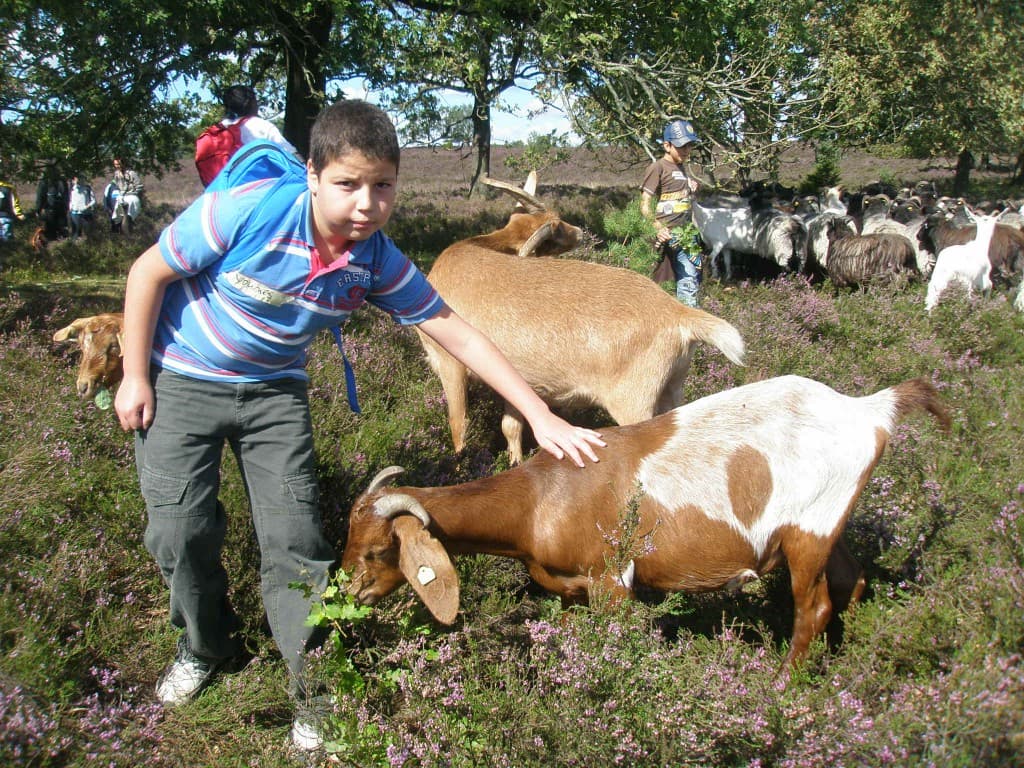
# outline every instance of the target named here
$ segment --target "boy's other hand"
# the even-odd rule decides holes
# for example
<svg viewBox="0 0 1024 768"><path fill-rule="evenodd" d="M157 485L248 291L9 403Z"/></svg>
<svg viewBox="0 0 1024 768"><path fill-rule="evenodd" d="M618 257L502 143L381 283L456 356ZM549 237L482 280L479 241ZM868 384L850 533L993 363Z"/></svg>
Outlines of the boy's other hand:
<svg viewBox="0 0 1024 768"><path fill-rule="evenodd" d="M152 388L148 380L126 377L120 384L115 399L115 408L122 430L129 431L148 428L152 423L155 411L155 400Z"/></svg>

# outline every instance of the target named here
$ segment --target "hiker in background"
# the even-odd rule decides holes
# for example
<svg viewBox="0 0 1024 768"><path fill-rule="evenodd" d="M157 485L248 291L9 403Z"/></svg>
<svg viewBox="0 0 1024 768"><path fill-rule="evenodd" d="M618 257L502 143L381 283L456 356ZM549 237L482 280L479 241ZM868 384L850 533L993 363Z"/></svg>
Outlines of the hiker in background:
<svg viewBox="0 0 1024 768"><path fill-rule="evenodd" d="M205 188L209 184L238 148L247 143L257 140L269 140L298 157L299 153L274 124L259 116L259 103L255 92L250 86L236 85L225 90L222 100L225 110L225 117L218 123L205 129L197 139L195 159L197 170Z"/></svg>
<svg viewBox="0 0 1024 768"><path fill-rule="evenodd" d="M0 242L11 240L13 236L13 222L25 219L16 190L12 184L0 178Z"/></svg>
<svg viewBox="0 0 1024 768"><path fill-rule="evenodd" d="M649 166L641 184L641 212L645 217L653 220L657 228L656 242L663 259L669 261L676 280L676 298L689 306L697 307L697 296L702 277L702 253L698 233L692 221L691 200L698 187L698 182L688 171L686 165L693 147L700 143L691 123L685 120L674 120L664 127L662 144L665 154Z"/></svg>
<svg viewBox="0 0 1024 768"><path fill-rule="evenodd" d="M67 182L62 178L56 165L51 164L47 168L37 187L36 202L36 208L37 216L42 219L46 239L51 242L65 235L67 226L68 192Z"/></svg>
<svg viewBox="0 0 1024 768"><path fill-rule="evenodd" d="M90 184L80 179L77 173L72 173L69 194L69 208L70 238L73 242L80 236L86 236L91 226L93 215L93 209L96 202L93 190Z"/></svg>
<svg viewBox="0 0 1024 768"><path fill-rule="evenodd" d="M144 188L136 171L127 167L122 158L113 158L114 173L112 180L107 186L104 193L104 205L110 215L112 232L120 232L129 233L141 210L141 196Z"/></svg>

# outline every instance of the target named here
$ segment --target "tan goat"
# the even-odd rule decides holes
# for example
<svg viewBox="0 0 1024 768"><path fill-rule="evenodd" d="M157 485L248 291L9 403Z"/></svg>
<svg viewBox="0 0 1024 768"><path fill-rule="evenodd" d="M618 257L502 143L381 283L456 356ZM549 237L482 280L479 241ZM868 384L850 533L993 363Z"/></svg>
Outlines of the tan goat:
<svg viewBox="0 0 1024 768"><path fill-rule="evenodd" d="M847 397L816 381L787 375L721 392L635 425L605 429L601 461L581 469L541 451L518 468L461 485L434 488L388 487L402 469L383 469L353 505L341 567L352 574L351 591L361 603L374 604L407 580L440 622L453 623L459 606L459 584L449 555L483 553L515 558L526 564L532 579L567 603L586 602L595 581L617 598L631 597L636 585L667 591L698 591L738 587L787 561L794 603L794 625L787 663L800 659L836 612L859 599L864 586L861 569L839 538L899 419L918 409L928 410L947 429L950 421L933 387L924 380L912 380L863 398ZM628 552L617 552L613 534L624 527L622 513L635 504L640 538Z"/></svg>
<svg viewBox="0 0 1024 768"><path fill-rule="evenodd" d="M111 389L119 383L123 377L122 357L123 341L123 313L104 313L93 316L79 318L53 335L53 341L61 343L76 339L82 354L77 376L76 387L79 396L84 399L94 397L102 388Z"/></svg>
<svg viewBox="0 0 1024 768"><path fill-rule="evenodd" d="M729 323L706 312L684 306L647 278L632 271L578 260L537 257L522 258L523 252L557 253L575 245L580 232L547 210L513 214L508 226L497 232L457 242L439 255L427 277L449 306L493 341L544 400L555 409L601 406L618 425L639 422L683 403L682 387L697 341L712 344L736 364L742 364L745 347L738 331ZM447 399L449 422L456 452L464 449L469 371L424 334L419 333L431 367L439 377ZM502 426L512 464L521 462L524 419L507 404ZM506 184L505 190L536 208L540 201Z"/></svg>

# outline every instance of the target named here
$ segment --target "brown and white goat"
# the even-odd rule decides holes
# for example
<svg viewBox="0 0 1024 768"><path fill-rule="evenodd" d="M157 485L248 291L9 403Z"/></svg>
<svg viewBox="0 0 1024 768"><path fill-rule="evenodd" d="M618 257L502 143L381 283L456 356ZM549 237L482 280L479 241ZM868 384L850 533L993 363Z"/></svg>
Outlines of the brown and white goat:
<svg viewBox="0 0 1024 768"><path fill-rule="evenodd" d="M915 379L861 398L847 397L818 382L792 375L722 391L642 423L606 429L600 462L581 469L540 452L518 468L468 483L439 488L388 487L401 468L383 469L353 505L341 566L352 574L351 593L363 604L374 604L407 580L439 622L453 623L459 606L459 583L449 555L485 553L524 561L533 580L568 603L585 602L596 582L617 598L630 597L639 585L659 590L703 591L739 586L764 574L784 560L788 563L795 606L794 625L787 663L800 658L836 612L858 599L865 585L861 570L839 538L846 522L880 458L897 421L912 411L925 408L946 428L950 420L931 384ZM642 542L627 554L629 564L616 573L607 564L625 560L612 538L629 504L637 514Z"/></svg>
<svg viewBox="0 0 1024 768"><path fill-rule="evenodd" d="M534 214L514 214L509 226L488 236L456 242L439 255L427 277L452 309L487 336L547 403L555 408L602 407L617 424L636 423L682 404L682 387L697 341L709 342L736 364L742 364L745 344L733 325L708 313L682 305L646 277L632 271L579 260L518 256L528 245L539 254L559 246L555 239L574 227ZM449 422L455 451L464 449L469 370L425 335L419 334L431 367L440 378L447 400ZM522 461L522 435L525 424L522 416L508 404L501 424L513 465ZM537 244L530 227L519 228L528 216L552 233Z"/></svg>
<svg viewBox="0 0 1024 768"><path fill-rule="evenodd" d="M61 343L77 339L81 353L81 359L77 375L76 390L82 399L94 397L101 388L111 389L119 383L123 377L122 357L123 343L123 313L103 313L93 316L79 318L53 335L53 341Z"/></svg>

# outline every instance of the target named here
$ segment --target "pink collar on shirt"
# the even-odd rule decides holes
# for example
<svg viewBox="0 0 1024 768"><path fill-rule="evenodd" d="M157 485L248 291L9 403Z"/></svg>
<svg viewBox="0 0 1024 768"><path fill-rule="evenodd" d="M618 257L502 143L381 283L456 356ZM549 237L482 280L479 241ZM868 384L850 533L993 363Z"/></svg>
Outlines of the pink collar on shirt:
<svg viewBox="0 0 1024 768"><path fill-rule="evenodd" d="M307 281L307 285L316 278L322 275L348 266L352 242L350 241L343 252L329 264L324 264L318 249L313 247L310 252L310 273Z"/></svg>

